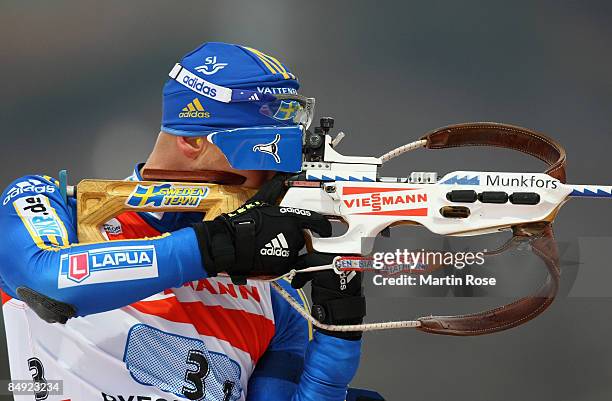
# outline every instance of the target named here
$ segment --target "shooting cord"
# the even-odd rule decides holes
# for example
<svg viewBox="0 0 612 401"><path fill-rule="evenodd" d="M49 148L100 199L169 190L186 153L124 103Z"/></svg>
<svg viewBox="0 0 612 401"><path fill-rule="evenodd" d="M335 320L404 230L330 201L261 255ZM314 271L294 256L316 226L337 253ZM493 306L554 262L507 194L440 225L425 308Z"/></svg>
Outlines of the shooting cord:
<svg viewBox="0 0 612 401"><path fill-rule="evenodd" d="M271 286L280 294L282 298L286 300L292 308L296 310L300 315L314 326L322 330L340 332L359 331L363 332L407 328L416 328L421 326L421 322L417 321L400 321L392 322L370 323L351 325L331 325L322 323L315 319L306 308L299 304L281 285L276 282L271 282Z"/></svg>
<svg viewBox="0 0 612 401"><path fill-rule="evenodd" d="M405 153L422 147L426 145L427 140L418 140L401 146L394 149L386 153L380 157L382 164Z"/></svg>

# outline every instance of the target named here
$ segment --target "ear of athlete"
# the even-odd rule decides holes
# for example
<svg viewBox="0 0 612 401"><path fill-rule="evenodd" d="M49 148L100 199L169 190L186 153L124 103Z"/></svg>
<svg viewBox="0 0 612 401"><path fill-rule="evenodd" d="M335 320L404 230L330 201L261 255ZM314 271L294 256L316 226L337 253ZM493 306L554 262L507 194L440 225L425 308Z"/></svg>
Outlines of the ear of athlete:
<svg viewBox="0 0 612 401"><path fill-rule="evenodd" d="M274 278L284 275L292 270L305 243L303 230L310 230L323 237L329 237L332 233L331 223L322 215L308 210L275 206L256 200L248 202L232 213L223 214L213 221L198 223L193 226L197 236L204 267L210 278L220 273L227 273L236 284L245 284L247 277Z"/></svg>

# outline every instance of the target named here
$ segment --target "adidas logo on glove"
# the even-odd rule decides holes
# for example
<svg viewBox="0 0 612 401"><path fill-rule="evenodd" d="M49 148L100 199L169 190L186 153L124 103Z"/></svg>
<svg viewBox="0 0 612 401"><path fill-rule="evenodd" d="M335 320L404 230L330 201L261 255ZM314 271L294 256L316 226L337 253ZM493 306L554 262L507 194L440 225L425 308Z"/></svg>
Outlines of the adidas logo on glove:
<svg viewBox="0 0 612 401"><path fill-rule="evenodd" d="M283 233L280 233L260 250L260 254L266 256L271 256L286 257L286 258L290 256L289 247L285 237Z"/></svg>
<svg viewBox="0 0 612 401"><path fill-rule="evenodd" d="M284 207L279 209L279 212L284 214L287 213L292 213L305 216L311 216L311 212L307 210L294 208L290 207Z"/></svg>

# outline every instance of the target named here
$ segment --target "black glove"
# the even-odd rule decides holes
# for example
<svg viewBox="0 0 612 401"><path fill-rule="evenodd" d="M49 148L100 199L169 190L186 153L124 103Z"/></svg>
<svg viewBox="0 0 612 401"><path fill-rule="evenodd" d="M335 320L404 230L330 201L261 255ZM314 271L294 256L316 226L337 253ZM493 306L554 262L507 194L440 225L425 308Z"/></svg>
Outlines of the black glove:
<svg viewBox="0 0 612 401"><path fill-rule="evenodd" d="M306 210L284 207L272 206L260 201L249 201L234 212L221 215L212 221L193 224L198 240L204 267L211 278L222 272L228 273L236 284L244 284L247 277L272 278L281 276L293 269L299 253L306 243L302 229L309 229L324 237L332 236L331 223L322 215Z"/></svg>
<svg viewBox="0 0 612 401"><path fill-rule="evenodd" d="M300 273L295 276L292 282L293 288L302 288L308 281L312 280L311 294L312 298L312 315L321 323L337 325L346 325L361 324L366 314L366 301L363 295L362 280L362 272L352 271L346 271L339 274L332 270L320 271L322 272ZM326 265L333 263L334 255L318 253L303 255L295 266L298 270L306 267ZM349 340L359 340L362 336L362 332L342 332L318 330L328 335Z"/></svg>

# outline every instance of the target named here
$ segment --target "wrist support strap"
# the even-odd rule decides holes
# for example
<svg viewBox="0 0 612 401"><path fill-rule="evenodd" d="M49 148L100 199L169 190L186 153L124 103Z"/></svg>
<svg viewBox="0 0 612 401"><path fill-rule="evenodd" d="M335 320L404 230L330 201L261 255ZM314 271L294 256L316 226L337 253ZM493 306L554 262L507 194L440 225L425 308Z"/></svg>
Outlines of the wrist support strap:
<svg viewBox="0 0 612 401"><path fill-rule="evenodd" d="M236 261L236 255L233 242L227 231L227 228L224 223L216 221L209 221L211 222L197 223L192 226L195 231L201 253L203 267L207 272L209 277L214 277L221 272L226 272L232 269Z"/></svg>
<svg viewBox="0 0 612 401"><path fill-rule="evenodd" d="M312 316L321 323L335 325L350 325L363 323L363 319L366 315L366 298L362 295L354 295L342 294L337 291L322 287L313 284L312 289L312 297L314 304L311 309ZM325 330L318 330L334 337L349 339L357 339L361 338L362 332L358 331L346 332L329 332Z"/></svg>

